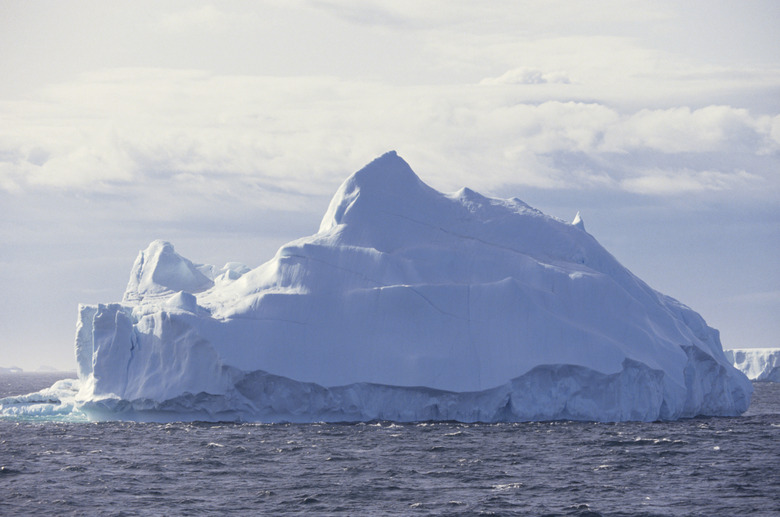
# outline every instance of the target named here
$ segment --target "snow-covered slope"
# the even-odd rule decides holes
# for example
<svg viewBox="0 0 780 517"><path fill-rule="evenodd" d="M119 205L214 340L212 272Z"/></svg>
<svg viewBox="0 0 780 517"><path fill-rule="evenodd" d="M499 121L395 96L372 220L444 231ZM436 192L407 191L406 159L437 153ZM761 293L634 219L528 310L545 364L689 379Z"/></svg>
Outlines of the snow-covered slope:
<svg viewBox="0 0 780 517"><path fill-rule="evenodd" d="M570 224L547 216L516 199L491 199L467 189L445 195L424 184L401 158L391 151L352 175L338 189L316 234L284 245L271 260L252 270L234 262L222 268L196 265L177 254L168 242L155 241L136 259L123 303L80 307L76 348L81 389L76 403L93 418L236 418L267 421L456 419L466 421L530 420L539 419L636 420L673 419L698 415L737 415L748 407L752 385L724 356L717 332L686 306L653 290L623 267L586 230L579 216Z"/></svg>
<svg viewBox="0 0 780 517"><path fill-rule="evenodd" d="M780 382L780 348L756 348L754 349L732 349L724 350L725 355L730 362L738 369L744 373L750 380L759 381Z"/></svg>

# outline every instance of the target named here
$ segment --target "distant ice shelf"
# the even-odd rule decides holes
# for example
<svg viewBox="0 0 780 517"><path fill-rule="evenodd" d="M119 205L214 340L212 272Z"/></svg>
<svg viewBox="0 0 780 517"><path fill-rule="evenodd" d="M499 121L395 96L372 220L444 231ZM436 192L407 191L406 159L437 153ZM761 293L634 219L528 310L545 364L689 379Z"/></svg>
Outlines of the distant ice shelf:
<svg viewBox="0 0 780 517"><path fill-rule="evenodd" d="M580 213L569 223L547 216L518 199L492 199L466 188L446 195L427 186L395 152L389 152L349 177L336 192L316 234L285 244L271 260L253 269L237 262L219 266L197 264L179 255L168 241L154 241L136 258L122 302L79 307L76 353L79 381L66 387L67 404L91 419L310 421L418 420L507 421L567 419L605 421L676 419L701 415L738 415L748 408L753 385L724 355L718 333L689 307L656 291L628 271L587 232ZM4 410L21 405L0 401Z"/></svg>

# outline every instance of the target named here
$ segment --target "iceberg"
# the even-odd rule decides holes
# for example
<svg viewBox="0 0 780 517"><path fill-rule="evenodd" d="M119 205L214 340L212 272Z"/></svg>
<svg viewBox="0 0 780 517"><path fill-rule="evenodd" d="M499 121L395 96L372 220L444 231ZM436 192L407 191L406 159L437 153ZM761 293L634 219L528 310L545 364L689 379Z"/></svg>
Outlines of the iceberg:
<svg viewBox="0 0 780 517"><path fill-rule="evenodd" d="M726 357L734 366L745 374L751 381L780 382L780 348L754 348L752 349L730 349L724 350Z"/></svg>
<svg viewBox="0 0 780 517"><path fill-rule="evenodd" d="M570 419L595 421L668 420L705 415L737 415L748 409L753 385L725 356L717 333L694 310L654 290L626 269L587 232L580 214L570 223L548 216L517 199L494 199L465 188L455 193L441 193L425 184L396 152L388 152L345 180L334 196L316 234L283 245L271 260L253 269L234 262L222 267L196 264L178 254L169 242L155 241L137 255L122 302L79 306L75 348L79 382L73 405L91 419L176 420L192 419L285 422L397 420L517 421Z"/></svg>

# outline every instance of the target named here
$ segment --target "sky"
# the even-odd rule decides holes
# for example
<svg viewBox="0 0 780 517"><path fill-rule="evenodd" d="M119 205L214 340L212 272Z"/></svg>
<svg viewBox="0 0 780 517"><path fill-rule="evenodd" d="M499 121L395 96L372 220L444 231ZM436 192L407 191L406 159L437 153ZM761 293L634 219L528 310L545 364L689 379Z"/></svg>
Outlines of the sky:
<svg viewBox="0 0 780 517"><path fill-rule="evenodd" d="M656 289L689 305L720 331L724 348L780 346L780 8L779 1L612 1L311 0L198 2L188 1L0 1L0 193L0 367L75 369L73 345L78 304L120 301L136 254L154 239L166 239L195 263L243 262L253 268L270 259L281 244L316 232L331 196L347 176L386 151L396 150L428 185L447 193L466 186L487 195L519 198L553 216L570 221L580 210L587 229L625 266Z"/></svg>

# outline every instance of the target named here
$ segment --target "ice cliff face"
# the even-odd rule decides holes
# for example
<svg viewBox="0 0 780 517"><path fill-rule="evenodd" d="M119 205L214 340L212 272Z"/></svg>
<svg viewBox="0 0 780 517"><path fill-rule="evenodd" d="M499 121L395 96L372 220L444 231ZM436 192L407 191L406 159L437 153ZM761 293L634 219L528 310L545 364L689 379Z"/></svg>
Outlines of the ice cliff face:
<svg viewBox="0 0 780 517"><path fill-rule="evenodd" d="M335 194L316 234L284 245L273 259L252 270L234 262L223 267L196 265L176 253L170 244L156 240L136 259L123 303L80 307L76 351L81 388L78 405L94 418L235 418L264 421L413 420L442 419L493 421L572 419L609 421L671 419L701 415L736 415L748 408L752 385L725 359L718 335L695 311L653 290L623 267L586 232L580 216L571 224L546 216L517 199L491 199L467 189L445 195L424 184L401 158L391 151L348 178Z"/></svg>
<svg viewBox="0 0 780 517"><path fill-rule="evenodd" d="M759 348L755 349L736 349L724 350L726 357L734 366L745 374L750 380L757 381L780 382L780 348Z"/></svg>

